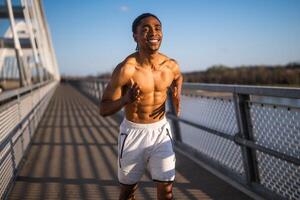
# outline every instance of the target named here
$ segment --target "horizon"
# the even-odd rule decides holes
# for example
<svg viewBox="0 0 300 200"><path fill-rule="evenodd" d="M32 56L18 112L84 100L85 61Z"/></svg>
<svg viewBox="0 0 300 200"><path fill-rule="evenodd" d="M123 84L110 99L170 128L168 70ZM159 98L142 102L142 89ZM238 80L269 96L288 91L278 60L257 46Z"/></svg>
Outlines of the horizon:
<svg viewBox="0 0 300 200"><path fill-rule="evenodd" d="M83 4L78 0L70 2L53 3L49 0L44 0L43 4L49 26L56 55L60 69L61 75L95 75L112 71L114 67L130 54L134 52L135 44L132 38L131 24L138 15L145 12L150 12L158 16L162 23L164 36L160 52L178 61L182 72L188 72L205 70L215 65L224 65L230 67L257 65L284 65L295 62L300 62L300 11L300 1L289 0L285 1L275 0L271 2L255 0L242 2L233 0L223 1L190 1L183 3L168 0L163 2L147 1L140 2L136 1L99 1L93 0Z"/></svg>
<svg viewBox="0 0 300 200"><path fill-rule="evenodd" d="M264 68L286 68L292 66L294 67L296 65L297 67L295 68L299 68L300 66L300 62L291 62L286 64L280 65L250 65L234 66L218 65L213 65L207 68L198 70L186 71L182 72L183 75L186 75L196 73L201 73L206 72L211 69L216 68L223 67L227 69L234 70L238 70L242 68ZM111 75L112 71L110 72L105 72L97 74L88 74L81 76L83 75L73 75L63 74L60 76L65 77L91 77L95 78L100 76L104 76ZM255 70L257 69L252 69Z"/></svg>

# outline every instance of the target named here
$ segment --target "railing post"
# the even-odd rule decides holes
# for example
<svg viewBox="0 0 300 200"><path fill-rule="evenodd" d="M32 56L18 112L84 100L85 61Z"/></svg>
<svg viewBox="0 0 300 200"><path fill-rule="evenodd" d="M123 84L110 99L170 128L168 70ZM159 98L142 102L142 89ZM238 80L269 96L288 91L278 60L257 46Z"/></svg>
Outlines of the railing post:
<svg viewBox="0 0 300 200"><path fill-rule="evenodd" d="M99 84L99 99L101 102L101 98L102 98L105 87L105 82L104 81L100 81Z"/></svg>
<svg viewBox="0 0 300 200"><path fill-rule="evenodd" d="M81 80L78 81L79 89L79 90L83 91L83 93L87 94L88 89L87 84L87 83Z"/></svg>
<svg viewBox="0 0 300 200"><path fill-rule="evenodd" d="M90 82L89 85L89 92L90 90L89 95L92 96L93 96L93 82Z"/></svg>
<svg viewBox="0 0 300 200"><path fill-rule="evenodd" d="M100 83L97 79L96 81L96 86L97 90L96 88L97 93L95 94L97 94L96 97L98 102L100 102L101 94L100 87Z"/></svg>
<svg viewBox="0 0 300 200"><path fill-rule="evenodd" d="M93 94L93 96L96 100L97 98L97 84L96 80L93 80L93 91L94 89Z"/></svg>
<svg viewBox="0 0 300 200"><path fill-rule="evenodd" d="M15 157L14 144L12 140L14 139L10 138L9 143L10 141L10 149L12 164L13 173L13 177L15 177L16 173L16 169L17 169Z"/></svg>
<svg viewBox="0 0 300 200"><path fill-rule="evenodd" d="M94 97L94 83L92 79L90 83L91 92L90 96Z"/></svg>
<svg viewBox="0 0 300 200"><path fill-rule="evenodd" d="M247 95L243 94L238 94L234 93L233 96L234 100L235 110L238 126L239 131L239 135L236 135L236 137L240 137L245 140L249 140L254 142L254 138L252 130L252 126L250 112L248 102L250 98L248 94ZM254 150L249 147L248 147L241 145L241 148L244 166L246 177L247 184L250 184L252 182L259 182L259 174L257 164L257 160L255 150Z"/></svg>
<svg viewBox="0 0 300 200"><path fill-rule="evenodd" d="M174 133L176 141L177 142L182 142L181 132L179 122L178 120L172 119L172 124L174 129ZM175 116L176 116L176 111L172 98L172 94L170 89L169 88L168 94L167 101L168 99L168 104L170 107L170 113Z"/></svg>

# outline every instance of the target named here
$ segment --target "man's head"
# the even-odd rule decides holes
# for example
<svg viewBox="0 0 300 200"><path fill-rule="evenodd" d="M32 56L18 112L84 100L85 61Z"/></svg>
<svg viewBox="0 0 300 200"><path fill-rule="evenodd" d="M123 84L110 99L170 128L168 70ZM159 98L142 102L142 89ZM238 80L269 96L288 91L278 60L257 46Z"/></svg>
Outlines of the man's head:
<svg viewBox="0 0 300 200"><path fill-rule="evenodd" d="M133 23L132 26L132 30L134 39L137 43L137 50L141 50L149 51L153 52L158 50L160 46L162 38L162 31L161 22L158 18L158 17L150 13L144 13L136 18Z"/></svg>

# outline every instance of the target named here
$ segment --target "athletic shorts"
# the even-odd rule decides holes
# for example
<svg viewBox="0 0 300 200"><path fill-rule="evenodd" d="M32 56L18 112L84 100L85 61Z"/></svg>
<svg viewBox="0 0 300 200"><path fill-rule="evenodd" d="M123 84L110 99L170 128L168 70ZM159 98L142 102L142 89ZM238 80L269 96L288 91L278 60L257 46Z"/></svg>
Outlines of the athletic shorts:
<svg viewBox="0 0 300 200"><path fill-rule="evenodd" d="M169 122L165 118L157 122L148 124L142 124L134 123L125 119L123 121L120 126L120 131L118 141L118 178L120 183L128 185L136 184L142 176L147 167L154 181L169 182L174 181L175 175L175 156L173 148L173 141Z"/></svg>

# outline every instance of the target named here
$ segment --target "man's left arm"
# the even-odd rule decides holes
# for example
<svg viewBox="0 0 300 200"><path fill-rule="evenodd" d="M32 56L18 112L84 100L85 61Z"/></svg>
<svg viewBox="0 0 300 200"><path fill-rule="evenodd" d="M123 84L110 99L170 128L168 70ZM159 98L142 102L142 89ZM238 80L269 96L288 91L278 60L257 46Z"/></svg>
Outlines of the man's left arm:
<svg viewBox="0 0 300 200"><path fill-rule="evenodd" d="M183 81L183 77L180 71L179 65L174 60L174 66L173 64L172 70L174 74L174 79L172 85L173 85L172 92L173 90L172 98L176 111L177 116L179 116L180 112L180 101L182 86Z"/></svg>

